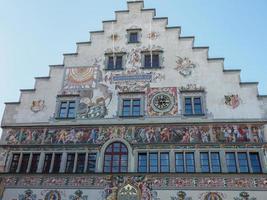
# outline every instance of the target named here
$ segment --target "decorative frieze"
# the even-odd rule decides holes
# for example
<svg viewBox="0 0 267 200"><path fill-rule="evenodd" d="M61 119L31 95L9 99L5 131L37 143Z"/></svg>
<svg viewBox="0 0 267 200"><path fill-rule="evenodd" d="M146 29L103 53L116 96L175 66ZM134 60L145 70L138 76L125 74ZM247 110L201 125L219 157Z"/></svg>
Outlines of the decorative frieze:
<svg viewBox="0 0 267 200"><path fill-rule="evenodd" d="M120 175L95 175L91 174L89 175L81 174L70 175L66 174L64 175L27 175L26 179L24 175L1 175L1 184L6 187L20 187L43 188L95 188L108 190L108 187L119 187L125 185L126 183L138 186L142 186L144 190L156 190L167 189L171 190L180 189L200 189L204 190L213 189L236 190L254 190L252 189L261 190L267 190L267 178L265 175L257 176L244 175L244 176L237 175L227 176L224 175L218 176L219 175L207 177L199 174L197 175L186 176L175 174L161 176L157 175L126 175L128 174Z"/></svg>
<svg viewBox="0 0 267 200"><path fill-rule="evenodd" d="M19 144L92 144L103 144L110 139L118 138L119 139L124 139L132 144L149 144L178 143L182 144L211 143L223 143L227 144L242 143L260 143L264 142L264 135L263 126L258 124L238 125L226 124L222 125L210 124L211 125L199 126L161 125L147 126L115 126L83 127L72 128L68 127L64 128L46 128L42 129L38 128L28 128L8 129L4 131L4 140L6 144L18 145Z"/></svg>

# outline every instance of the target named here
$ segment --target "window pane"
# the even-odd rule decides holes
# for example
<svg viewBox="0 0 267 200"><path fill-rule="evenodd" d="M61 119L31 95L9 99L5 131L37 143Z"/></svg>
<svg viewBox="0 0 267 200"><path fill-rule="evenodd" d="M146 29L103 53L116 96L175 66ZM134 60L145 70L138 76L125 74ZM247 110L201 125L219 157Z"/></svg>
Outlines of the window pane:
<svg viewBox="0 0 267 200"><path fill-rule="evenodd" d="M20 173L26 173L27 169L30 156L30 154L23 154L22 159L22 160L20 168Z"/></svg>
<svg viewBox="0 0 267 200"><path fill-rule="evenodd" d="M212 152L211 155L211 168L213 173L220 173L221 171L220 158L219 153L215 152Z"/></svg>
<svg viewBox="0 0 267 200"><path fill-rule="evenodd" d="M51 162L52 158L52 154L45 154L45 158L43 168L43 173L49 173Z"/></svg>
<svg viewBox="0 0 267 200"><path fill-rule="evenodd" d="M117 56L116 59L116 69L122 69L122 65L123 57L121 56Z"/></svg>
<svg viewBox="0 0 267 200"><path fill-rule="evenodd" d="M9 172L14 173L16 173L16 171L18 167L18 163L20 158L20 154L13 154L11 163L10 167Z"/></svg>
<svg viewBox="0 0 267 200"><path fill-rule="evenodd" d="M74 166L75 154L74 153L70 153L68 154L67 155L67 160L65 172L69 173L73 173Z"/></svg>
<svg viewBox="0 0 267 200"><path fill-rule="evenodd" d="M67 108L60 108L59 115L60 118L66 118L67 114Z"/></svg>
<svg viewBox="0 0 267 200"><path fill-rule="evenodd" d="M237 171L236 161L235 157L235 153L226 153L226 162L227 168L229 173L236 173Z"/></svg>
<svg viewBox="0 0 267 200"><path fill-rule="evenodd" d="M114 61L113 56L109 56L108 59L108 69L114 69Z"/></svg>
<svg viewBox="0 0 267 200"><path fill-rule="evenodd" d="M206 151L205 153L203 152L201 153L200 154L200 159L201 167L201 171L204 173L210 172L209 165L209 155Z"/></svg>
<svg viewBox="0 0 267 200"><path fill-rule="evenodd" d="M39 161L40 157L40 154L33 154L31 163L30 172L31 173L36 173L37 171Z"/></svg>
<svg viewBox="0 0 267 200"><path fill-rule="evenodd" d="M195 172L195 166L194 157L194 153L185 153L185 158L186 172Z"/></svg>
<svg viewBox="0 0 267 200"><path fill-rule="evenodd" d="M250 158L252 170L253 173L261 173L262 171L259 157L258 153L250 153Z"/></svg>
<svg viewBox="0 0 267 200"><path fill-rule="evenodd" d="M58 173L60 169L61 160L62 154L55 154L53 168L53 173Z"/></svg>
<svg viewBox="0 0 267 200"><path fill-rule="evenodd" d="M176 158L176 172L180 172L183 173L184 171L184 158L183 153L177 153L175 154Z"/></svg>
<svg viewBox="0 0 267 200"><path fill-rule="evenodd" d="M145 55L144 59L145 59L144 67L151 67L151 56L149 55Z"/></svg>
<svg viewBox="0 0 267 200"><path fill-rule="evenodd" d="M193 114L193 110L192 105L191 98L187 97L186 99L185 97L185 114Z"/></svg>
<svg viewBox="0 0 267 200"><path fill-rule="evenodd" d="M160 153L160 172L169 172L169 153Z"/></svg>
<svg viewBox="0 0 267 200"><path fill-rule="evenodd" d="M198 98L194 98L194 113L197 114L202 114L202 113L201 98L197 97Z"/></svg>
<svg viewBox="0 0 267 200"><path fill-rule="evenodd" d="M147 172L147 154L145 153L139 153L138 156L138 172Z"/></svg>
<svg viewBox="0 0 267 200"><path fill-rule="evenodd" d="M80 153L82 154L78 154L77 161L76 172L79 173L83 173L84 172L85 160L85 153Z"/></svg>
<svg viewBox="0 0 267 200"><path fill-rule="evenodd" d="M160 67L159 56L160 55L153 55L152 58L152 67Z"/></svg>
<svg viewBox="0 0 267 200"><path fill-rule="evenodd" d="M150 153L149 156L149 172L158 172L158 154L156 153Z"/></svg>
<svg viewBox="0 0 267 200"><path fill-rule="evenodd" d="M247 157L247 153L238 153L238 159L240 171L242 173L248 173L249 171L248 161Z"/></svg>
<svg viewBox="0 0 267 200"><path fill-rule="evenodd" d="M96 164L96 154L88 154L88 159L87 172L91 173L94 172L95 172Z"/></svg>

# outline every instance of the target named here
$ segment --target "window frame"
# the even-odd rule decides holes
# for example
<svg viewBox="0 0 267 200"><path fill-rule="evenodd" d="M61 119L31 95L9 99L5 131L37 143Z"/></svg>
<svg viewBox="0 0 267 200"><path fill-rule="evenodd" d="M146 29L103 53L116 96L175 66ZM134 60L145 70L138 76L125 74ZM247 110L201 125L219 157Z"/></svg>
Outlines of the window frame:
<svg viewBox="0 0 267 200"><path fill-rule="evenodd" d="M144 116L145 110L145 93L120 93L118 99L118 116L122 118L139 118ZM139 111L140 109L140 114L138 115L133 115L133 110L134 106L133 101L136 100L140 100L140 106ZM129 116L125 116L123 112L124 110L124 101L126 101L129 100L131 101L130 106L130 112Z"/></svg>
<svg viewBox="0 0 267 200"><path fill-rule="evenodd" d="M124 143L117 141L112 143L107 146L104 152L103 169L103 173L127 173L128 171L129 163L129 151L127 147ZM114 164L114 158L117 158L118 156L118 166L114 166L117 167L118 167L118 171L114 170L116 171L113 170ZM121 158L126 155L126 159L125 164L127 165L122 165L122 162L125 161ZM119 151L116 150L117 147L115 146L119 145ZM106 158L110 156L110 160ZM124 171L121 169L125 168L126 170ZM111 147L111 153L109 150ZM123 151L124 148L127 151ZM109 166L109 170L105 170L108 168ZM110 163L107 165L105 164Z"/></svg>
<svg viewBox="0 0 267 200"><path fill-rule="evenodd" d="M182 103L182 116L185 117L206 117L208 112L207 108L206 99L206 92L203 90L180 90L180 99ZM197 99L195 98L200 98L201 106L201 114L199 113L195 113L194 103L194 99ZM186 98L191 98L192 113L186 113Z"/></svg>
<svg viewBox="0 0 267 200"><path fill-rule="evenodd" d="M105 70L108 71L121 71L125 69L126 63L126 53L124 52L118 52L114 53L106 53L105 56ZM122 57L121 64L121 66L119 67L117 67L117 61L118 57ZM113 66L111 67L109 67L110 60L111 56L113 59ZM115 57L115 61L114 59Z"/></svg>
<svg viewBox="0 0 267 200"><path fill-rule="evenodd" d="M163 67L163 51L159 50L155 50L151 51L143 51L141 52L142 56L141 55L142 65L141 69L162 69ZM152 64L150 60L150 66L146 66L146 56L149 56L151 60L151 53L152 55ZM153 56L154 56L157 55L158 57L158 65L160 66L155 66L153 65L154 61L153 60Z"/></svg>
<svg viewBox="0 0 267 200"><path fill-rule="evenodd" d="M227 173L238 173L239 171L238 162L236 152L225 152L225 158ZM228 153L230 156L230 154L234 155L234 159L227 159L227 157ZM234 166L232 163L231 165L226 162L229 160L235 161L234 162ZM229 171L229 167L233 167L233 166L235 167L235 171Z"/></svg>
<svg viewBox="0 0 267 200"><path fill-rule="evenodd" d="M55 119L60 120L72 120L76 119L77 115L78 101L78 95L73 95L67 96L69 95L64 96L64 95L62 96L58 96L57 102L56 109ZM60 116L61 108L62 103L67 103L66 109L66 117L62 117ZM69 114L70 107L68 106L72 103L74 103L74 116L68 116ZM73 108L72 106L71 108Z"/></svg>
<svg viewBox="0 0 267 200"><path fill-rule="evenodd" d="M196 163L195 152L189 151L178 151L174 153L175 159L175 173L196 173ZM188 163L189 159L187 159L187 155L193 155L193 165L189 165ZM178 160L176 155L182 155L182 159L178 159L183 162L182 166L181 164L177 165L177 160ZM183 171L179 171L177 170L177 166L179 166L183 168ZM187 169L192 168L194 170L192 171Z"/></svg>
<svg viewBox="0 0 267 200"><path fill-rule="evenodd" d="M134 29L129 29L125 30L127 31L127 43L130 44L136 44L141 43L141 35L142 37L141 33L142 29L138 28L132 28ZM134 34L136 33L137 35L137 39L136 41L132 41L130 40L131 38L131 34L135 33Z"/></svg>

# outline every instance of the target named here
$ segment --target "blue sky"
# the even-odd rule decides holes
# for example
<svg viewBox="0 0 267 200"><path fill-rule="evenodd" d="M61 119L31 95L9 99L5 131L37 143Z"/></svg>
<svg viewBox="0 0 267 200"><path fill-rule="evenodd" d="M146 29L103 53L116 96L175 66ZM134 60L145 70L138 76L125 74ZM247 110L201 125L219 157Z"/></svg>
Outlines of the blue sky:
<svg viewBox="0 0 267 200"><path fill-rule="evenodd" d="M119 10L126 9L126 0L68 0L0 0L0 67L1 71L0 88L1 92L0 99L0 115L2 115L4 108L4 102L11 101L18 101L20 93L18 89L33 88L34 84L34 77L39 76L47 76L49 69L48 65L53 64L61 64L63 60L62 53L75 52L76 48L76 42L85 41L89 41L89 31L102 30L102 20L107 20L114 19L114 11ZM259 88L260 94L267 94L267 65L266 61L267 55L267 0L145 0L145 8L157 8L157 17L169 17L169 25L174 26L178 25L182 27L182 36L196 36L195 46L210 46L209 57L225 57L225 69L242 69L241 77L242 81L260 81Z"/></svg>

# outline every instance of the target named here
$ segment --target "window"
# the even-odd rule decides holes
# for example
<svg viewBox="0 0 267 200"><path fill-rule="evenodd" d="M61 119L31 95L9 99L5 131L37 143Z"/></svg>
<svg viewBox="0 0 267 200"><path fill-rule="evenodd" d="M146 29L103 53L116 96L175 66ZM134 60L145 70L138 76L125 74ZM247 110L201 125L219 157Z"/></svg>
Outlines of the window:
<svg viewBox="0 0 267 200"><path fill-rule="evenodd" d="M235 173L237 172L237 168L236 161L235 153L226 153L226 162L227 168L229 173Z"/></svg>
<svg viewBox="0 0 267 200"><path fill-rule="evenodd" d="M94 153L90 153L92 154L88 154L88 161L87 168L87 172L92 173L94 173L96 168L96 154Z"/></svg>
<svg viewBox="0 0 267 200"><path fill-rule="evenodd" d="M189 173L195 172L195 164L194 157L194 153L185 153L185 166L186 172L190 172Z"/></svg>
<svg viewBox="0 0 267 200"><path fill-rule="evenodd" d="M67 159L65 171L67 173L73 173L74 168L75 154L76 153L68 153L67 155Z"/></svg>
<svg viewBox="0 0 267 200"><path fill-rule="evenodd" d="M123 99L122 116L125 117L136 116L134 117L139 116L141 115L141 99Z"/></svg>
<svg viewBox="0 0 267 200"><path fill-rule="evenodd" d="M169 164L169 153L160 153L160 172L169 172L170 169Z"/></svg>
<svg viewBox="0 0 267 200"><path fill-rule="evenodd" d="M124 144L119 142L115 142L108 146L105 152L104 161L104 167L103 171L106 172L116 173L121 172L127 172L128 170L128 152L127 148Z"/></svg>
<svg viewBox="0 0 267 200"><path fill-rule="evenodd" d="M249 173L249 169L248 160L247 154L248 153L244 152L245 153L241 152L237 154L238 156L239 167L239 171L242 173Z"/></svg>
<svg viewBox="0 0 267 200"><path fill-rule="evenodd" d="M23 154L22 159L21 166L20 167L20 171L18 172L22 173L26 173L27 171L29 161L30 155L31 154Z"/></svg>
<svg viewBox="0 0 267 200"><path fill-rule="evenodd" d="M50 154L45 154L45 156L43 168L43 173L49 173L51 164L52 157L52 153L48 153Z"/></svg>
<svg viewBox="0 0 267 200"><path fill-rule="evenodd" d="M202 115L203 113L202 108L202 104L201 97L185 97L184 102L184 114L187 115Z"/></svg>
<svg viewBox="0 0 267 200"><path fill-rule="evenodd" d="M147 172L147 153L139 153L138 156L138 172Z"/></svg>
<svg viewBox="0 0 267 200"><path fill-rule="evenodd" d="M127 34L128 39L128 43L138 43L140 42L141 34L141 29L128 29L127 32L128 36Z"/></svg>
<svg viewBox="0 0 267 200"><path fill-rule="evenodd" d="M149 153L149 172L158 172L158 153Z"/></svg>
<svg viewBox="0 0 267 200"><path fill-rule="evenodd" d="M79 153L77 157L77 160L76 173L83 173L84 172L85 162L85 155L86 157L85 153Z"/></svg>
<svg viewBox="0 0 267 200"><path fill-rule="evenodd" d="M213 173L220 173L221 171L220 156L218 152L211 152L211 169Z"/></svg>
<svg viewBox="0 0 267 200"><path fill-rule="evenodd" d="M143 58L143 67L146 68L161 68L162 63L160 62L162 61L161 56L162 53L160 52L144 52L142 56Z"/></svg>
<svg viewBox="0 0 267 200"><path fill-rule="evenodd" d="M139 41L138 36L138 32L130 32L129 35L129 43L138 43Z"/></svg>
<svg viewBox="0 0 267 200"><path fill-rule="evenodd" d="M64 119L71 119L75 118L75 116L76 102L74 101L64 101L60 102L60 103L58 115L59 118Z"/></svg>
<svg viewBox="0 0 267 200"><path fill-rule="evenodd" d="M202 151L200 154L200 156L201 172L206 173L210 172L209 161L209 153L207 152L203 153Z"/></svg>
<svg viewBox="0 0 267 200"><path fill-rule="evenodd" d="M60 170L61 161L62 155L61 153L56 153L54 156L54 161L53 168L52 172L54 173L58 173Z"/></svg>
<svg viewBox="0 0 267 200"><path fill-rule="evenodd" d="M39 158L40 160L40 154L34 154L33 153L32 158L30 169L30 173L36 173L38 168Z"/></svg>
<svg viewBox="0 0 267 200"><path fill-rule="evenodd" d="M176 172L180 173L184 173L186 172L190 173L195 172L195 168L194 153L188 152L182 153L184 152L178 152L180 153L175 153L175 164Z"/></svg>
<svg viewBox="0 0 267 200"><path fill-rule="evenodd" d="M175 160L176 172L183 173L185 172L184 165L184 154L182 153L176 153L175 156Z"/></svg>
<svg viewBox="0 0 267 200"><path fill-rule="evenodd" d="M257 153L249 153L250 157L251 166L253 174L254 173L261 173L262 171L261 165L260 162L259 154Z"/></svg>
<svg viewBox="0 0 267 200"><path fill-rule="evenodd" d="M107 68L105 69L110 70L122 70L123 68L123 55L110 55L109 54L107 64Z"/></svg>
<svg viewBox="0 0 267 200"><path fill-rule="evenodd" d="M20 157L20 154L13 154L11 163L10 168L9 172L10 171L12 173L16 173L17 170Z"/></svg>

